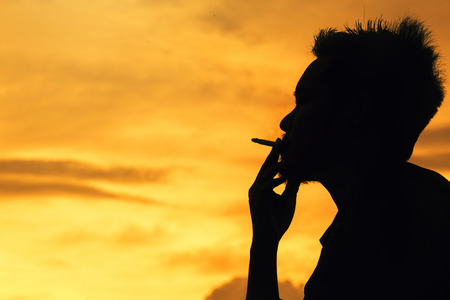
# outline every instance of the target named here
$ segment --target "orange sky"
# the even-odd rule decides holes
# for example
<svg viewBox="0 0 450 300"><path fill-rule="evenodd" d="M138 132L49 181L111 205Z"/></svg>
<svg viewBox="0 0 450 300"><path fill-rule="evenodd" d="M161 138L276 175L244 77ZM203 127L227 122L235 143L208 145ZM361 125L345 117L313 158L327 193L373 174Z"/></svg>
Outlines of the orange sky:
<svg viewBox="0 0 450 300"><path fill-rule="evenodd" d="M293 90L300 75L313 58L310 52L313 33L326 26L338 27L362 18L364 5L366 18L382 15L388 19L407 15L420 16L432 29L446 63L450 53L450 3L446 1L366 0L264 1L98 0L27 0L7 1L0 1L0 102L0 200L0 260L0 300L101 299L182 299L187 300L204 299L216 288L235 278L246 277L251 230L247 206L247 190L269 149L250 143L250 137L275 139L280 133L278 123L293 106ZM336 210L326 191L316 183L302 187L295 219L280 248L279 278L291 280L295 285L305 282L314 268L320 249L318 239L331 221ZM450 104L445 104L416 146L413 161L438 171L450 179Z"/></svg>

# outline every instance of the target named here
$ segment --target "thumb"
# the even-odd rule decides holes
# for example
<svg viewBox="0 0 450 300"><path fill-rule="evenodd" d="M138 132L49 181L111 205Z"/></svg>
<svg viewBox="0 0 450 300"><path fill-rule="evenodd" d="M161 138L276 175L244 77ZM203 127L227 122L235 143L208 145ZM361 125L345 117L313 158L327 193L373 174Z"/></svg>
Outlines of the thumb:
<svg viewBox="0 0 450 300"><path fill-rule="evenodd" d="M290 197L295 197L298 192L301 181L297 179L293 180L288 180L286 186L286 187L283 193L283 196Z"/></svg>

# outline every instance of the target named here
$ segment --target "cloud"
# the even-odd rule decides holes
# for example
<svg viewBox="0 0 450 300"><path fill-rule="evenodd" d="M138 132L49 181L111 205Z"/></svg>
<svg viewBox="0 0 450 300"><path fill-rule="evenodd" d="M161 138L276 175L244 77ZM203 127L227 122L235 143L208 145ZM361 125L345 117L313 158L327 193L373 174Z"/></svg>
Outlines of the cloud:
<svg viewBox="0 0 450 300"><path fill-rule="evenodd" d="M41 262L42 265L48 268L60 270L68 270L72 269L72 265L67 261L63 259L57 258L49 258L42 261Z"/></svg>
<svg viewBox="0 0 450 300"><path fill-rule="evenodd" d="M71 160L42 160L36 159L32 160L14 159L0 160L0 175L30 175L44 177L52 177L88 180L94 180L118 182L129 183L146 183L159 182L165 179L168 173L168 169L152 169L128 167L121 166L103 167L89 163ZM91 189L89 192L92 193Z"/></svg>
<svg viewBox="0 0 450 300"><path fill-rule="evenodd" d="M450 170L450 152L446 152L448 153L443 153L424 155L415 155L415 156L411 158L410 163L411 162L420 166L434 170Z"/></svg>
<svg viewBox="0 0 450 300"><path fill-rule="evenodd" d="M136 196L114 193L90 185L64 182L53 181L47 182L41 181L10 179L6 179L0 178L0 195L3 196L14 197L23 196L48 196L55 197L63 195L74 196L80 199L90 200L95 199L104 199L109 200L130 202L142 204L161 204L156 201ZM4 197L2 201L6 201Z"/></svg>
<svg viewBox="0 0 450 300"><path fill-rule="evenodd" d="M57 246L67 246L71 247L75 245L85 245L91 243L106 243L111 245L130 248L131 247L147 246L151 244L155 245L164 241L170 237L170 233L163 228L156 226L152 228L147 227L133 223L128 223L128 224L109 233L104 233L94 232L88 229L75 229L65 230L57 235L54 240ZM49 266L63 266L64 263L57 259L53 259L46 261Z"/></svg>
<svg viewBox="0 0 450 300"><path fill-rule="evenodd" d="M292 0L280 2L260 1L251 0L247 1L232 0L224 2L216 1L206 10L202 20L209 25L209 28L215 29L229 37L232 36L237 38L249 45L257 45L274 43L287 48L297 48L308 51L312 41L313 34L317 32L319 28L344 25L348 21L353 22L353 18L348 20L348 10L346 16L338 13L344 6L356 13L362 11L363 6L355 5L354 0L347 0L336 3L328 0L308 1L296 1ZM322 5L322 9L317 8Z"/></svg>
<svg viewBox="0 0 450 300"><path fill-rule="evenodd" d="M78 229L76 230L66 230L57 235L55 239L55 243L59 246L74 246L72 245L91 243L93 242L102 241L108 238L98 233L87 230Z"/></svg>
<svg viewBox="0 0 450 300"><path fill-rule="evenodd" d="M247 286L247 278L240 277L236 277L231 280L216 288L204 299L207 300L227 300L231 299L238 300L244 300L245 298ZM284 300L296 300L303 299L304 295L304 285L294 286L291 281L287 280L279 282L279 288L280 298Z"/></svg>
<svg viewBox="0 0 450 300"><path fill-rule="evenodd" d="M227 299L243 300L245 299L246 291L247 279L243 278L237 277L219 287L215 288L210 294L210 295L205 298L205 300L229 300Z"/></svg>
<svg viewBox="0 0 450 300"><path fill-rule="evenodd" d="M429 128L425 129L420 136L416 145L416 149L424 150L413 154L410 160L413 163L429 169L438 170L450 170L450 126L443 126L445 127Z"/></svg>
<svg viewBox="0 0 450 300"><path fill-rule="evenodd" d="M450 126L444 126L446 127L434 128L429 128L425 129L418 139L417 146L428 146L436 146L440 147L445 146L450 146Z"/></svg>
<svg viewBox="0 0 450 300"><path fill-rule="evenodd" d="M146 7L153 7L151 8L157 7L161 7L161 5L171 6L172 5L178 5L182 3L183 5L182 7L185 9L188 4L189 3L184 2L183 4L181 0L138 0L137 3L139 5Z"/></svg>
<svg viewBox="0 0 450 300"><path fill-rule="evenodd" d="M223 249L223 245L222 248L210 248L188 251L180 251L177 253L169 253L163 260L164 267L171 268L175 266L178 268L183 267L192 268L203 273L207 273L214 274L212 273L234 272L241 270L243 265L247 264L248 257L245 251L245 255L232 249Z"/></svg>
<svg viewBox="0 0 450 300"><path fill-rule="evenodd" d="M136 224L130 223L120 231L114 235L114 241L118 244L125 246L138 246L142 245L155 244L165 238L169 236L169 234L166 230L162 228L157 226L152 229L149 229L142 226Z"/></svg>
<svg viewBox="0 0 450 300"><path fill-rule="evenodd" d="M20 294L22 295L17 294L16 295L6 296L0 297L0 300L45 300L52 299L54 298L47 294Z"/></svg>

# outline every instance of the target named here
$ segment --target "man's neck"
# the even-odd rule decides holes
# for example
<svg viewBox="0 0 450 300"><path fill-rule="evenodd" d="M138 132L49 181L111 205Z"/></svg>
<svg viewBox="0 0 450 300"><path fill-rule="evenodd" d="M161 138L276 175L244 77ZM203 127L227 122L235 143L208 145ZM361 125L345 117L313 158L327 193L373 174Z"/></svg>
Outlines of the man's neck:
<svg viewBox="0 0 450 300"><path fill-rule="evenodd" d="M330 194L338 209L341 210L355 195L360 188L367 175L378 170L382 169L385 162L354 160L352 160L345 163L333 166L326 173L320 181Z"/></svg>

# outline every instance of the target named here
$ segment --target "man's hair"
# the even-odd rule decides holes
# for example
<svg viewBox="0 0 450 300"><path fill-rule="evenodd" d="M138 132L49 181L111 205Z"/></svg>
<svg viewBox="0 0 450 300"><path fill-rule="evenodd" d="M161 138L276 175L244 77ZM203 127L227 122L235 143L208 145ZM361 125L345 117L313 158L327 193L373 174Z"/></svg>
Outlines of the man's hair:
<svg viewBox="0 0 450 300"><path fill-rule="evenodd" d="M343 101L347 98L363 93L370 98L374 116L378 116L373 125L385 135L390 154L394 155L397 159L408 160L412 153L414 145L419 135L436 113L444 98L443 74L440 69L439 56L433 43L430 32L421 21L409 17L390 23L381 19L369 20L365 29L361 22L357 22L355 28L346 27L342 32L332 28L322 29L315 37L315 42L311 52L318 58L331 57L331 65L326 73L325 78L334 97L339 101Z"/></svg>

